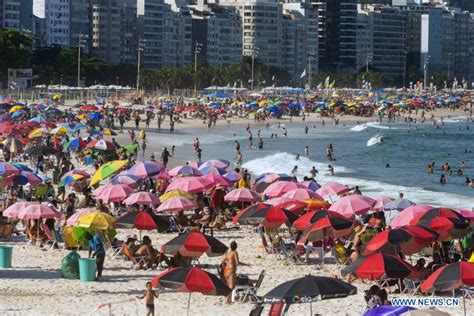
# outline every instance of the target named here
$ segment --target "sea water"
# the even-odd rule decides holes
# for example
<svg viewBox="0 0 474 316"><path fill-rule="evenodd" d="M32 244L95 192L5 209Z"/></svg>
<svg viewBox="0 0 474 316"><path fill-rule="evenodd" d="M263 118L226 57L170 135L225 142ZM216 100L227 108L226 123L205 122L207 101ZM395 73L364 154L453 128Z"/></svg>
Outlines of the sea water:
<svg viewBox="0 0 474 316"><path fill-rule="evenodd" d="M232 161L235 156L235 139L240 142L245 167L255 176L267 172L290 173L294 167L298 166L297 178L301 181L304 176L310 176L310 170L314 165L318 171L317 181L322 184L335 181L351 186L359 186L363 194L374 197L385 195L396 198L401 191L405 197L419 203L456 208L470 209L474 207L474 188L469 188L465 183L465 177L474 177L474 154L473 141L474 125L463 118L456 118L434 128L430 123L406 124L389 124L369 123L358 125L334 126L327 123L325 127L318 123L289 123L285 120L288 137L283 135L283 126L272 125L268 128L264 125L250 128L253 134L253 148L248 147L248 133L244 125L219 126L199 135L203 160L220 158ZM190 131L179 131L174 136L160 137L160 142L169 146L173 144L178 146L176 150L178 156L195 160L195 154L191 144L196 136ZM328 161L325 148L331 143L334 148L334 161ZM264 142L264 150L257 149L257 130L261 130L261 136ZM452 169L452 176L441 171L441 166L447 161ZM461 161L465 161L468 168L463 171L463 176L455 175L460 167ZM427 165L435 161L434 174L427 173ZM438 182L441 174L445 174L448 184L442 185ZM331 176L327 173L328 163L334 167L335 175ZM309 156L304 155L304 146L309 147ZM304 133L305 125L309 127L308 135ZM270 138L271 134L277 134L279 138ZM233 163L229 169L236 167ZM296 160L297 153L301 157Z"/></svg>

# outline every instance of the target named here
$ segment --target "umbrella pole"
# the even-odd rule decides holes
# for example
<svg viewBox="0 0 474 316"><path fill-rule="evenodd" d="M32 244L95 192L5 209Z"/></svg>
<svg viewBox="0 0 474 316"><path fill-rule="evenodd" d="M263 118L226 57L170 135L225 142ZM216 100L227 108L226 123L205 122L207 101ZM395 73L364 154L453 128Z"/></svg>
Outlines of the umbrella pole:
<svg viewBox="0 0 474 316"><path fill-rule="evenodd" d="M190 303L191 297L191 292L190 292L188 297L187 308L187 316L189 316Z"/></svg>
<svg viewBox="0 0 474 316"><path fill-rule="evenodd" d="M38 220L37 224L38 222L37 231L37 242L39 240L40 234L40 227L38 226L40 226L39 222L39 218ZM36 241L35 243L34 247L36 245ZM41 246L41 241L40 244Z"/></svg>
<svg viewBox="0 0 474 316"><path fill-rule="evenodd" d="M466 311L465 298L465 294L464 287L463 285L462 290L463 302L463 306L464 316L467 316Z"/></svg>
<svg viewBox="0 0 474 316"><path fill-rule="evenodd" d="M311 299L310 304L310 316L313 316L312 301Z"/></svg>

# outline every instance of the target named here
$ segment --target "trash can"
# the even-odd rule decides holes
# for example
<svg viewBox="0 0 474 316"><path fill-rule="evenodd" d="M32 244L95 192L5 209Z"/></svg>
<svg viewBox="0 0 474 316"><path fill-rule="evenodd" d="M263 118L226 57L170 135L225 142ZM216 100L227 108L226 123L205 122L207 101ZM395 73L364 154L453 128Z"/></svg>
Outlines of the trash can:
<svg viewBox="0 0 474 316"><path fill-rule="evenodd" d="M10 268L13 266L11 265L12 259L12 253L13 247L11 246L4 245L0 246L0 268Z"/></svg>
<svg viewBox="0 0 474 316"><path fill-rule="evenodd" d="M96 259L94 258L82 258L77 261L79 261L79 265L80 281L83 282L88 282L95 281L96 277Z"/></svg>

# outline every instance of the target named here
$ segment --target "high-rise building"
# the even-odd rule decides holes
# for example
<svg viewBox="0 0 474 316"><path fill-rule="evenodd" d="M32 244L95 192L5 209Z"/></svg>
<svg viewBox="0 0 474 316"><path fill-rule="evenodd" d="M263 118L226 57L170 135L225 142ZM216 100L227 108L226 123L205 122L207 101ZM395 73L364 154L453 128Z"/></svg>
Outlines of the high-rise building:
<svg viewBox="0 0 474 316"><path fill-rule="evenodd" d="M56 45L63 47L69 47L71 43L70 42L70 26L69 11L70 13L69 1L59 0L44 0L43 8L44 8L45 27L46 37L45 42L47 46L51 46Z"/></svg>
<svg viewBox="0 0 474 316"><path fill-rule="evenodd" d="M191 11L184 0L167 0L165 1L170 7L165 12L165 18L164 33L163 31L165 46L169 49L163 50L164 58L164 66L169 67L180 67L192 64L193 60L192 46L192 35L193 31L192 26L192 20Z"/></svg>
<svg viewBox="0 0 474 316"><path fill-rule="evenodd" d="M363 6L359 6L359 13L357 29L358 33L361 37L358 40L358 51L357 58L359 70L364 65L370 64L371 67L389 77L396 78L403 78L406 73L406 33L405 24L406 16L397 8L393 8L388 6L374 5L367 5Z"/></svg>
<svg viewBox="0 0 474 316"><path fill-rule="evenodd" d="M146 41L143 53L142 52L143 60L143 65L148 68L160 68L165 65L163 56L164 49L163 30L164 26L165 10L170 10L169 5L165 4L163 0L144 0L143 32L143 39Z"/></svg>
<svg viewBox="0 0 474 316"><path fill-rule="evenodd" d="M121 38L121 42L120 57L119 64L135 64L137 59L138 31L137 27L138 23L137 14L137 0L124 0L122 4L121 13L121 32L120 30Z"/></svg>
<svg viewBox="0 0 474 316"><path fill-rule="evenodd" d="M4 27L4 1L6 0L0 0L0 29L3 29Z"/></svg>
<svg viewBox="0 0 474 316"><path fill-rule="evenodd" d="M105 62L112 64L116 64L120 63L121 43L122 36L121 31L121 23L122 19L121 12L121 7L122 1L116 0L93 0L92 5L92 55Z"/></svg>
<svg viewBox="0 0 474 316"><path fill-rule="evenodd" d="M90 53L92 44L91 37L92 39L92 0L69 0L69 47L77 47L79 44L79 39L81 34L87 37L83 45L83 51L86 53Z"/></svg>
<svg viewBox="0 0 474 316"><path fill-rule="evenodd" d="M317 11L310 3L285 3L283 6L282 46L283 54L283 68L291 75L292 83L307 82L310 76L317 74L318 68L318 62L317 58L318 54L318 20Z"/></svg>
<svg viewBox="0 0 474 316"><path fill-rule="evenodd" d="M455 30L454 33L455 39L454 62L453 68L450 67L448 73L448 78L452 78L453 75L459 79L463 78L469 79L470 75L470 40L470 32L473 32L470 30L471 24L471 16L469 12L463 12L459 9L456 9L453 11L454 15L454 26ZM469 65L467 68L466 65Z"/></svg>
<svg viewBox="0 0 474 316"><path fill-rule="evenodd" d="M34 26L33 5L33 0L21 0L20 11L20 30L27 33L34 34Z"/></svg>
<svg viewBox="0 0 474 316"><path fill-rule="evenodd" d="M357 47L357 0L314 0L310 2L316 6L319 14L318 19L319 31L318 29L319 45L319 69L326 71L334 71L340 73L353 73L356 71Z"/></svg>
<svg viewBox="0 0 474 316"><path fill-rule="evenodd" d="M469 56L470 61L468 65L470 70L469 79L471 83L474 83L474 13L471 13L470 21L469 26Z"/></svg>
<svg viewBox="0 0 474 316"><path fill-rule="evenodd" d="M13 29L20 30L21 26L21 18L20 20L21 12L21 1L19 0L3 0L3 27Z"/></svg>

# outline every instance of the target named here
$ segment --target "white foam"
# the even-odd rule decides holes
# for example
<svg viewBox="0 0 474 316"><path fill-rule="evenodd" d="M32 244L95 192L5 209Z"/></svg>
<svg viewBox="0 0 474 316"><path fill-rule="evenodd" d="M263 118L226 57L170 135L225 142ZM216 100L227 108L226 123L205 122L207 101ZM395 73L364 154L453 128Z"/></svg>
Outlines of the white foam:
<svg viewBox="0 0 474 316"><path fill-rule="evenodd" d="M310 160L306 157L301 157L299 161L294 161L294 155L283 152L278 153L246 162L243 167L249 170L253 175L259 175L268 172L285 173L289 174L296 164L298 167L297 179L302 180L304 176L310 176L310 169L314 166L320 171L316 180L322 185L331 182L336 182L344 184L350 187L359 186L364 195L367 195L372 197L385 196L397 197L399 192L403 192L406 198L411 200L419 204L426 204L438 207L442 206L446 207L464 209L470 209L474 206L472 197L464 196L450 193L430 191L419 187L413 187L396 185L372 180L367 180L349 177L344 177L344 173L349 172L349 169L342 166L334 166L335 176L329 176L325 171L328 165Z"/></svg>
<svg viewBox="0 0 474 316"><path fill-rule="evenodd" d="M469 121L469 117L465 116L457 116L459 117L455 117L444 119L443 120L444 123L458 123L467 122Z"/></svg>
<svg viewBox="0 0 474 316"><path fill-rule="evenodd" d="M380 123L376 122L369 122L365 124L369 127L380 129L399 129L397 128L393 128L395 127L381 125Z"/></svg>
<svg viewBox="0 0 474 316"><path fill-rule="evenodd" d="M352 131L356 131L357 132L362 131L368 128L369 126L366 124L360 124L355 126L349 129Z"/></svg>
<svg viewBox="0 0 474 316"><path fill-rule="evenodd" d="M373 146L375 145L383 142L383 135L377 135L375 136L370 138L367 142L367 147Z"/></svg>

